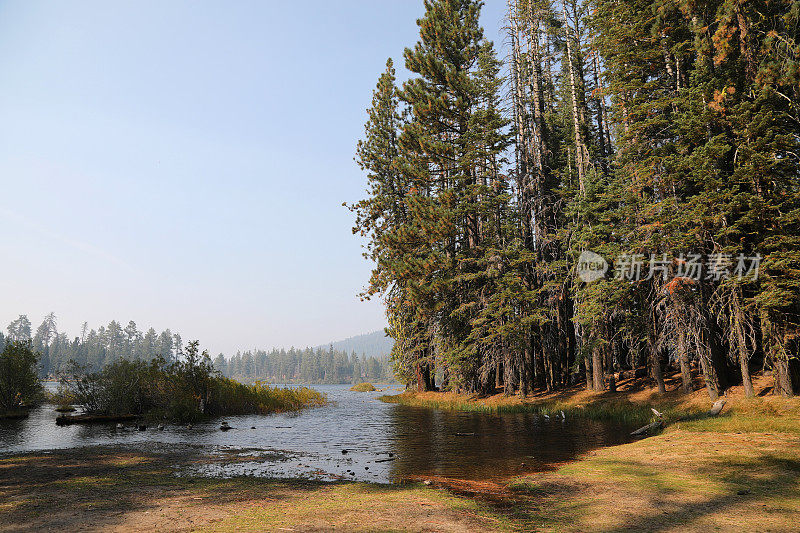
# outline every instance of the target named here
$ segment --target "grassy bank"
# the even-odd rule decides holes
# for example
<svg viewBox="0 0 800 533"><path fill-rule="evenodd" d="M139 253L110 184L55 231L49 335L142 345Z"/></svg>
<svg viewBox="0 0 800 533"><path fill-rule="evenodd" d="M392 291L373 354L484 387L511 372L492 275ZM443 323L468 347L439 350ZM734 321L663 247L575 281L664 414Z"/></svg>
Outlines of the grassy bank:
<svg viewBox="0 0 800 533"><path fill-rule="evenodd" d="M661 412L667 424L692 431L768 431L792 433L800 433L800 399L788 400L769 394L772 379L756 376L754 382L758 395L753 398L745 398L741 387L733 387L727 391L725 408L721 416L711 418L706 415L712 403L705 390L700 388L689 394L681 392L677 378L667 379L669 387L667 394L659 395L655 389L644 386L641 381L627 380L620 383L616 393L587 391L581 386L555 393L537 392L525 398L500 394L484 397L474 395L436 392L405 392L400 394L381 396L381 401L419 407L492 413L532 412L554 416L564 413L568 419L613 420L633 426L645 425L654 419L652 407Z"/></svg>

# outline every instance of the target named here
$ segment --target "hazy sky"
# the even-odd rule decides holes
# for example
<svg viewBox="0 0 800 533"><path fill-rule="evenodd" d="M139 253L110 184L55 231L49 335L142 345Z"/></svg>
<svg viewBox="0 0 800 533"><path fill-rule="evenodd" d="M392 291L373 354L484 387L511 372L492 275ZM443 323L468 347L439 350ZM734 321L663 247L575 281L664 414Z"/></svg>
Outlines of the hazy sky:
<svg viewBox="0 0 800 533"><path fill-rule="evenodd" d="M314 345L382 328L386 322L380 302L361 303L356 296L368 278L370 266L361 256L361 242L351 234L352 214L340 205L361 198L366 182L352 159L376 80L390 55L401 66L403 48L414 44L423 0L213 1L21 1L0 3L0 233L0 326L25 313L36 327L46 312L56 312L60 328L75 336L83 320L96 327L115 319L157 329L170 328L216 352L258 347ZM486 33L498 45L505 1L489 0L482 16Z"/></svg>

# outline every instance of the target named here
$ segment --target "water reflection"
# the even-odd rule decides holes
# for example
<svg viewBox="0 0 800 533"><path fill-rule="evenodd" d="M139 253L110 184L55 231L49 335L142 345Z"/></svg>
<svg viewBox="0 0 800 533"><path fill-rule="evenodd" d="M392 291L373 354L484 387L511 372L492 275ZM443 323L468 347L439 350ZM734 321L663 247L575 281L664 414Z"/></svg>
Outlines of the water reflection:
<svg viewBox="0 0 800 533"><path fill-rule="evenodd" d="M626 442L629 428L592 422L549 420L530 414L492 414L441 411L387 404L376 399L381 393L351 393L346 386L316 386L333 400L333 405L296 414L226 417L233 429L227 432L219 431L219 419L191 428L167 425L164 431L115 430L114 425L57 427L55 423L56 413L48 406L34 410L26 420L0 422L0 452L19 452L98 445L128 446L153 451L185 447L205 453L209 463L195 467L194 473L213 476L252 475L257 476L341 478L378 482L401 481L410 477L439 476L466 479L495 479L546 468L554 464L570 460L591 449Z"/></svg>
<svg viewBox="0 0 800 533"><path fill-rule="evenodd" d="M390 432L393 448L398 452L398 459L394 463L390 475L394 481L413 476L437 476L467 479L488 479L511 476L525 472L545 469L552 465L570 460L592 449L627 442L628 428L602 423L582 421L545 420L539 415L520 413L496 415L477 413L442 411L398 406L388 414L391 420Z"/></svg>

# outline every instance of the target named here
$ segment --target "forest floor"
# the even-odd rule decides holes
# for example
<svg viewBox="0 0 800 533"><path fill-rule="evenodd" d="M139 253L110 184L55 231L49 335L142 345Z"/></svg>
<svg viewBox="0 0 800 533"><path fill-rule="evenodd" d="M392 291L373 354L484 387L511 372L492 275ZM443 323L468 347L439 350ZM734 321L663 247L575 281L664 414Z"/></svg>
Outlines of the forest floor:
<svg viewBox="0 0 800 533"><path fill-rule="evenodd" d="M737 389L728 392L729 403L720 417L690 416L688 420L670 423L661 434L631 443L592 451L574 462L557 466L552 470L498 482L475 483L435 478L433 484L382 485L350 482L335 483L238 477L230 479L176 476L188 466L209 460L201 453L187 454L182 449L157 453L107 447L82 448L50 452L0 456L0 531L83 530L137 531L505 531L800 531L800 399L786 400L767 396L746 400ZM602 402L622 402L669 411L670 416L707 410L711 402L703 389L688 395L672 391L663 397L631 383L629 388L615 395L572 391L525 400L580 409ZM481 402L508 404L521 400L499 396L481 399L427 393L423 395L405 395L404 403ZM756 380L758 393L768 389L766 379Z"/></svg>

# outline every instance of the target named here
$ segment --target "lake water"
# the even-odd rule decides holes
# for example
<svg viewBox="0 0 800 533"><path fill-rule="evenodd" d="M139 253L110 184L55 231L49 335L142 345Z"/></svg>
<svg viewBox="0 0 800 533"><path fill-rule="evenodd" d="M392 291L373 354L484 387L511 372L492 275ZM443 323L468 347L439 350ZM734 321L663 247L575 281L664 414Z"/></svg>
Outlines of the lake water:
<svg viewBox="0 0 800 533"><path fill-rule="evenodd" d="M395 391L358 393L349 391L347 385L319 385L313 387L328 395L331 405L298 413L225 417L233 429L226 432L219 431L220 419L197 425L191 428L167 425L163 432L152 428L142 432L132 429L116 430L114 425L74 426L58 427L52 405L32 410L29 418L18 421L0 421L0 454L101 445L115 445L143 450L186 449L188 453L202 453L208 458L189 469L188 473L215 476L249 475L273 477L306 477L331 480L343 478L377 482L401 482L410 478L441 477L474 480L498 479L544 469L574 459L592 449L628 442L630 428L599 422L546 419L538 415L519 413L497 415L416 408L380 402L378 396Z"/></svg>

